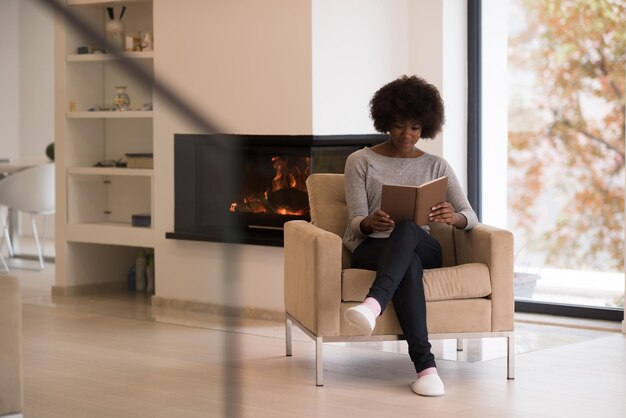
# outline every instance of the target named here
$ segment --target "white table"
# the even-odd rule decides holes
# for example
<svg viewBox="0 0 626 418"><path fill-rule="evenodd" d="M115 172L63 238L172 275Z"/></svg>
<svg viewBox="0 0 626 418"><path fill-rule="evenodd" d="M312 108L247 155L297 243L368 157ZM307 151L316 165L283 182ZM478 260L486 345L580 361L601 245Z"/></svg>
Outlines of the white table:
<svg viewBox="0 0 626 418"><path fill-rule="evenodd" d="M9 175L14 172L27 168L48 163L51 161L44 159L29 159L17 160L6 162L2 162L2 159L0 157L0 174Z"/></svg>

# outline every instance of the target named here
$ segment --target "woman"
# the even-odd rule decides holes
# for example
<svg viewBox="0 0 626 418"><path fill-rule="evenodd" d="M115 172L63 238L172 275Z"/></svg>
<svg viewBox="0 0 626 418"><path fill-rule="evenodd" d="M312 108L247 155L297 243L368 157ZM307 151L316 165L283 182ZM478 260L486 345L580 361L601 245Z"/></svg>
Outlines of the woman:
<svg viewBox="0 0 626 418"><path fill-rule="evenodd" d="M442 176L448 176L447 200L434 205L429 216L430 221L448 224L460 229L472 229L477 223L477 217L464 194L452 169L444 159L420 150L416 145L421 138L434 138L444 124L444 105L437 88L416 76L403 76L377 90L370 102L370 110L376 131L390 134L386 142L354 152L347 159L345 169L345 190L349 216L349 221L343 243L352 253L352 267L376 271L376 277L364 302L347 310L344 317L364 335L371 335L377 319L391 299L409 347L409 353L417 373L417 380L410 385L415 393L425 396L440 396L445 393L443 383L438 375L428 336L426 321L426 307L422 277L424 269L441 267L442 251L438 242L429 235L429 226L420 227L411 221L403 221L396 224L380 208L382 184L418 185Z"/></svg>

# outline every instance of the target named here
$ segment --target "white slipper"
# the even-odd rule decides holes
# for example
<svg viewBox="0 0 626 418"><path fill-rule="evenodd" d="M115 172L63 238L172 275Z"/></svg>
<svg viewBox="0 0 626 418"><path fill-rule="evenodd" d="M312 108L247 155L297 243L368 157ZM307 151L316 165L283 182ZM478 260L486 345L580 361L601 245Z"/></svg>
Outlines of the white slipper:
<svg viewBox="0 0 626 418"><path fill-rule="evenodd" d="M424 396L441 396L445 394L444 385L441 379L438 374L429 374L420 378L412 383L411 387L414 392L419 395Z"/></svg>
<svg viewBox="0 0 626 418"><path fill-rule="evenodd" d="M373 332L375 325L376 319L373 314L369 308L363 305L358 305L345 310L344 316L347 321L358 329L359 335L363 335L368 336Z"/></svg>

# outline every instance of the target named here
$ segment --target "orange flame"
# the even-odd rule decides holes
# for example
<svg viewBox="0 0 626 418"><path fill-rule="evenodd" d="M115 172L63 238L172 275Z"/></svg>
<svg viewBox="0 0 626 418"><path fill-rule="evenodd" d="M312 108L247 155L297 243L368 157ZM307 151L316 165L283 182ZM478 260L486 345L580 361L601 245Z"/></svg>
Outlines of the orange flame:
<svg viewBox="0 0 626 418"><path fill-rule="evenodd" d="M272 191L290 188L306 192L306 180L310 173L309 157L301 158L297 158L295 165L291 159L285 159L278 156L273 156L272 161L276 173L272 183Z"/></svg>
<svg viewBox="0 0 626 418"><path fill-rule="evenodd" d="M234 212L265 213L272 212L268 208L269 197L271 193L286 189L292 189L301 192L307 193L306 180L310 174L310 157L298 157L286 158L278 156L273 156L271 161L275 170L275 175L270 186L263 193L261 197L259 194L244 197L242 205L232 201L229 211ZM273 210L273 213L284 215L294 215L299 216L308 214L308 207L298 208L292 208L281 206Z"/></svg>

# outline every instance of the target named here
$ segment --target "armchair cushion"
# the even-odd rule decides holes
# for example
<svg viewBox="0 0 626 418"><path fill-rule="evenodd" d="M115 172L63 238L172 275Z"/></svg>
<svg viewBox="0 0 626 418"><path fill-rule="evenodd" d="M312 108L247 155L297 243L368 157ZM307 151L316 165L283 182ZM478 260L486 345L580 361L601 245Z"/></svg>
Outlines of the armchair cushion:
<svg viewBox="0 0 626 418"><path fill-rule="evenodd" d="M483 298L427 302L427 323L429 334L446 333L491 332L491 304L489 299ZM381 316L377 317L376 326L372 335L402 335L402 331L396 316L393 304L389 304ZM344 313L349 307L357 305L353 301L340 304L341 336L359 336L358 330L345 320Z"/></svg>
<svg viewBox="0 0 626 418"><path fill-rule="evenodd" d="M457 266L426 270L423 277L425 289L426 301L432 301L453 300L486 297L491 293L491 281L488 267L484 264L478 263L470 263ZM342 302L360 302L364 300L375 278L375 272L361 269L345 269L342 273Z"/></svg>

